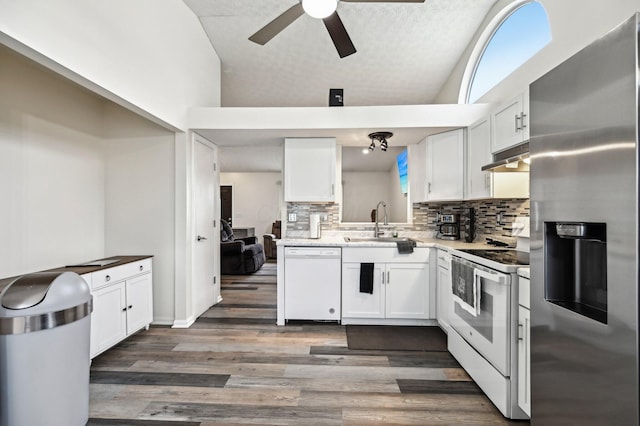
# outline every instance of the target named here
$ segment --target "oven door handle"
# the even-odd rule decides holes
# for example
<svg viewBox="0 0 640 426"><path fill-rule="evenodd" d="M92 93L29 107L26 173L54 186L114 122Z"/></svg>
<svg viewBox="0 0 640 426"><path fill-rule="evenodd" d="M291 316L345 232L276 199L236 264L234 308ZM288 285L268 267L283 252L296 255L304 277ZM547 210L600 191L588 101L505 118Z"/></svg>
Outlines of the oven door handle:
<svg viewBox="0 0 640 426"><path fill-rule="evenodd" d="M501 285L506 285L507 277L506 275L494 272L491 272L475 268L474 269L474 282L477 282L479 278L484 278L493 282L495 282Z"/></svg>

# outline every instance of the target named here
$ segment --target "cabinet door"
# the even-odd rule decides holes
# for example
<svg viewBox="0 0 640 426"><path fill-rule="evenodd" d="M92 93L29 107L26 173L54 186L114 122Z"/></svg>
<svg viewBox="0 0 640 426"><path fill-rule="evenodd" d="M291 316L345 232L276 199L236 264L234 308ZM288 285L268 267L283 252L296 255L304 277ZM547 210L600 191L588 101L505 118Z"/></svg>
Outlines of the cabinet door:
<svg viewBox="0 0 640 426"><path fill-rule="evenodd" d="M343 263L342 270L342 316L349 318L384 318L385 314L385 289L382 283L383 274L385 273L384 264L375 264L374 269L373 294L360 292L360 263Z"/></svg>
<svg viewBox="0 0 640 426"><path fill-rule="evenodd" d="M126 281L126 300L127 324L126 331L128 335L135 332L148 325L152 322L152 274L148 273L132 278Z"/></svg>
<svg viewBox="0 0 640 426"><path fill-rule="evenodd" d="M385 288L386 286L386 318L419 319L429 319L429 263L401 263L397 264L389 263L386 267Z"/></svg>
<svg viewBox="0 0 640 426"><path fill-rule="evenodd" d="M443 133L427 137L427 200L432 201L462 200L464 196L464 128L452 131Z"/></svg>
<svg viewBox="0 0 640 426"><path fill-rule="evenodd" d="M335 202L336 147L335 138L307 138L297 139L288 137L285 141L284 156L284 195L285 201L309 202Z"/></svg>
<svg viewBox="0 0 640 426"><path fill-rule="evenodd" d="M407 147L408 151L408 174L410 189L411 202L415 203L427 201L427 177L426 166L427 158L426 154L427 138L414 145L410 145Z"/></svg>
<svg viewBox="0 0 640 426"><path fill-rule="evenodd" d="M92 357L120 341L125 338L127 333L126 320L126 309L125 305L126 301L125 286L124 282L119 283L102 288L93 292L93 310L91 320L90 352Z"/></svg>
<svg viewBox="0 0 640 426"><path fill-rule="evenodd" d="M528 139L529 138L528 113L528 107L529 99L528 89L498 107L492 115L492 124L493 128L492 143L492 152L495 153L506 149Z"/></svg>
<svg viewBox="0 0 640 426"><path fill-rule="evenodd" d="M449 328L449 311L452 302L451 289L451 270L444 267L438 266L437 281L437 319L440 326L448 332Z"/></svg>
<svg viewBox="0 0 640 426"><path fill-rule="evenodd" d="M467 192L466 199L486 199L491 197L491 185L492 173L489 171L481 171L482 166L491 163L493 158L491 151L491 122L490 117L486 117L470 126L468 130L467 151Z"/></svg>
<svg viewBox="0 0 640 426"><path fill-rule="evenodd" d="M531 390L530 377L530 310L519 305L518 334L518 404L525 413L530 416L531 412L531 403L530 394Z"/></svg>

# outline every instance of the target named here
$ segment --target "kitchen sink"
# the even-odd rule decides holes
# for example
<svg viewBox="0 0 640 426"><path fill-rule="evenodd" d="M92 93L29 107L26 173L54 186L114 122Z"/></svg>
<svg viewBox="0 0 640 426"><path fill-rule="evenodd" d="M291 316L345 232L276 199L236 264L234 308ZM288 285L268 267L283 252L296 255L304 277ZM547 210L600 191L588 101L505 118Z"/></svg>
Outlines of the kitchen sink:
<svg viewBox="0 0 640 426"><path fill-rule="evenodd" d="M366 237L362 238L352 237L344 237L345 242L406 242L408 241L415 242L417 241L410 238L402 237Z"/></svg>

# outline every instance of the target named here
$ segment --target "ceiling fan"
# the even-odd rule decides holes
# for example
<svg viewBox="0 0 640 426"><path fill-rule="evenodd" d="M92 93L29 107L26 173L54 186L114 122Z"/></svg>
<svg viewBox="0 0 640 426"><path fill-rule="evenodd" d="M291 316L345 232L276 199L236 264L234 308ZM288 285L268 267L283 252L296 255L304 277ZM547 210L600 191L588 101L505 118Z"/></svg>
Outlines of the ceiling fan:
<svg viewBox="0 0 640 426"><path fill-rule="evenodd" d="M336 10L338 1L357 3L422 3L426 0L298 0L300 1L291 7L262 28L250 37L249 40L261 45L265 44L305 13L315 18L322 19L333 42L340 57L343 58L357 52Z"/></svg>

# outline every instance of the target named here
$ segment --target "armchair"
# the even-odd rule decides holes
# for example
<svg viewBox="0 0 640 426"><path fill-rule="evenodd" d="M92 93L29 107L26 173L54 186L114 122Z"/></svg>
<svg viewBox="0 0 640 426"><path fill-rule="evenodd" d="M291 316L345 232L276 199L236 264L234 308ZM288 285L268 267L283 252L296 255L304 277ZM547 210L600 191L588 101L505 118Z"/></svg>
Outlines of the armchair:
<svg viewBox="0 0 640 426"><path fill-rule="evenodd" d="M263 238L264 240L264 246L265 254L267 259L277 259L277 242L281 237L281 220L276 220L272 225L271 234L264 234Z"/></svg>
<svg viewBox="0 0 640 426"><path fill-rule="evenodd" d="M265 255L263 246L258 243L257 237L235 238L232 230L226 221L221 219L221 240L220 245L221 273L233 275L246 274L250 274L259 270L265 262Z"/></svg>

